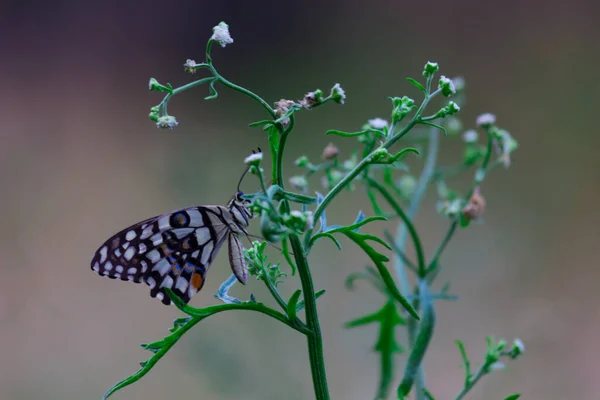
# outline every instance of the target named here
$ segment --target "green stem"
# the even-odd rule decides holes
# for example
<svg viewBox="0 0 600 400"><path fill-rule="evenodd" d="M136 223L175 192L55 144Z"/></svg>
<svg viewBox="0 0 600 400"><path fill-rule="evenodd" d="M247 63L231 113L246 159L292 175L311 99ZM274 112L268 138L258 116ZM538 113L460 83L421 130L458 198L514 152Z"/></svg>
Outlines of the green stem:
<svg viewBox="0 0 600 400"><path fill-rule="evenodd" d="M433 333L435 324L435 312L432 301L429 295L429 289L426 280L420 279L418 284L419 296L419 301L422 306L421 321L419 330L417 334L406 364L402 381L398 389L398 398L403 399L409 393L415 380L424 379L419 377L419 372ZM421 386L417 386L415 390L417 399L424 399L425 393L424 382L421 382Z"/></svg>
<svg viewBox="0 0 600 400"><path fill-rule="evenodd" d="M173 96L197 86L204 84L213 82L217 80L215 77L206 77L208 78L203 78L189 83L180 87L173 89L172 93L168 93L163 99L159 106L161 108L164 115L168 115L168 111L167 109L168 103Z"/></svg>
<svg viewBox="0 0 600 400"><path fill-rule="evenodd" d="M308 263L306 259L304 249L299 237L293 234L289 237L301 282L306 316L306 324L308 331L306 334L312 377L316 400L329 400L329 394L325 366L323 352L323 345L313 283L311 274Z"/></svg>
<svg viewBox="0 0 600 400"><path fill-rule="evenodd" d="M295 123L295 119L293 115L290 115L289 119L290 121L288 126L285 130L280 136L279 145L276 156L276 171L277 171L275 184L279 185L284 190L283 173L283 156L287 139L289 135L293 129Z"/></svg>
<svg viewBox="0 0 600 400"><path fill-rule="evenodd" d="M228 80L219 74L216 70L212 64L209 65L210 70L214 76L221 83L229 88L239 92L256 101L261 104L264 109L269 113L271 117L275 119L276 117L275 111L273 109L266 101L256 94L251 91L239 86Z"/></svg>
<svg viewBox="0 0 600 400"><path fill-rule="evenodd" d="M370 155L362 159L356 167L352 170L331 189L324 198L317 208L314 213L314 221L317 221L331 201L344 189L344 187L354 180L360 173L363 169L367 167L371 162L373 152Z"/></svg>
<svg viewBox="0 0 600 400"><path fill-rule="evenodd" d="M454 221L451 225L442 242L438 248L431 262L428 267L427 272L428 276L432 271L436 269L440 257L455 232L458 225L458 221Z"/></svg>
<svg viewBox="0 0 600 400"><path fill-rule="evenodd" d="M455 398L455 400L462 400L466 395L477 383L486 373L487 368L489 368L489 365L485 364L480 367L469 381L461 391Z"/></svg>
<svg viewBox="0 0 600 400"><path fill-rule="evenodd" d="M476 177L466 197L467 202L471 198L477 186L480 185L483 178L487 172L488 166L493 148L493 136L488 132L488 137L487 150L481 166L476 174ZM427 274L429 274L436 270L440 258L447 245L454 234L458 225L458 221L454 220L450 226L449 229L440 245L427 269Z"/></svg>
<svg viewBox="0 0 600 400"><path fill-rule="evenodd" d="M270 293L284 312L287 312L287 304L285 300L281 297L276 287L274 286L264 268L264 267L261 266L261 273L262 271L264 278L265 276L264 281Z"/></svg>
<svg viewBox="0 0 600 400"><path fill-rule="evenodd" d="M380 381L378 389L378 395L377 399L384 399L388 397L389 388L393 378L393 353L390 351L383 351L380 353L381 357L381 362Z"/></svg>

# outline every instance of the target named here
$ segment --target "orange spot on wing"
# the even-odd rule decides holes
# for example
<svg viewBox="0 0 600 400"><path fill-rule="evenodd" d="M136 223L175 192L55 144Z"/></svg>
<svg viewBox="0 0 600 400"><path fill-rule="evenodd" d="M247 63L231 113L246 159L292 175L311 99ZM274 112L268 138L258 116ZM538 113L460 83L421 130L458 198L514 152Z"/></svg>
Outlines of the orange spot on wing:
<svg viewBox="0 0 600 400"><path fill-rule="evenodd" d="M192 276L191 283L192 287L196 290L199 290L202 285L203 281L203 280L202 276L198 273L194 273Z"/></svg>
<svg viewBox="0 0 600 400"><path fill-rule="evenodd" d="M165 257L168 257L172 252L172 251L168 249L165 243L163 243L159 246L163 253Z"/></svg>
<svg viewBox="0 0 600 400"><path fill-rule="evenodd" d="M175 276L179 276L180 272L180 268L179 270L177 262L174 262L172 265L172 270L175 275Z"/></svg>

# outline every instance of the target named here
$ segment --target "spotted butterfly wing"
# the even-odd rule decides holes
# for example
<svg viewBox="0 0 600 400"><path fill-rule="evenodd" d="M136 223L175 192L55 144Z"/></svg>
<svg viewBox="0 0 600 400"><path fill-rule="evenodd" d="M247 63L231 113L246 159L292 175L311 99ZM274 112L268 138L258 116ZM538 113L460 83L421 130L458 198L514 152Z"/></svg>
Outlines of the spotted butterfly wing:
<svg viewBox="0 0 600 400"><path fill-rule="evenodd" d="M91 268L100 275L113 279L145 283L151 287L150 296L159 298L164 304L170 304L171 300L164 289L168 287L186 303L201 289L204 284L207 271L225 240L229 237L230 249L230 262L232 269L240 281L245 284L247 280L247 268L241 254L241 244L236 234L245 233L249 220L252 216L239 192L227 206L204 206L185 208L145 220L119 232L107 240L96 252L91 263Z"/></svg>

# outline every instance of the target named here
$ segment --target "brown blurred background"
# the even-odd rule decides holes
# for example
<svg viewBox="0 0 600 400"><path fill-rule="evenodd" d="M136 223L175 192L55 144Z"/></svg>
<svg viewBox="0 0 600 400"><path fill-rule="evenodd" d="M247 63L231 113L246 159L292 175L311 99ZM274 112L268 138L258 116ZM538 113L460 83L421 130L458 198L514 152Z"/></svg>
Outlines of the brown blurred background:
<svg viewBox="0 0 600 400"><path fill-rule="evenodd" d="M148 356L137 344L161 339L180 312L148 297L148 288L101 278L90 271L88 263L97 247L111 234L144 218L184 206L225 203L234 191L245 155L256 146L268 147L263 132L246 124L266 117L260 108L238 94L221 88L217 101L205 102L206 87L173 98L169 110L181 123L175 131L159 131L146 117L150 106L157 104L163 96L146 91L149 76L178 86L191 80L181 66L187 57L200 61L212 26L225 19L236 42L225 49L214 47L214 60L221 74L272 101L303 96L306 91L340 82L349 95L345 106L330 105L301 115L289 144L289 164L304 152L315 160L330 139L322 134L329 128L355 130L368 119L389 114L389 96L419 95L403 78L418 77L426 60L438 61L445 76L466 76L468 101L460 115L470 125L478 114L492 111L521 144L510 170L497 170L484 186L488 205L485 224L460 232L444 255L445 270L439 282L449 281L461 301L438 304L438 329L425 362L429 387L438 399L452 399L463 383L455 338L464 340L474 362L483 358L485 335L524 339L527 354L504 370L485 378L469 398L492 400L520 391L525 399L600 399L598 267L600 168L597 125L598 4L590 1L416 2L387 1L349 2L68 1L6 1L0 2L0 187L0 400L47 399L98 399L109 386L135 371ZM313 399L304 338L263 316L227 312L208 319L192 330L142 381L113 396L117 399ZM378 374L374 327L344 331L343 322L379 307L381 296L362 283L354 294L343 289L346 274L362 269L367 260L349 244L339 253L327 242L316 247L311 260L317 287L329 290L320 302L332 399L371 399L375 391ZM436 215L431 196L416 221L430 254L448 225ZM218 256L204 290L191 301L196 307L215 303L212 293L229 274L225 255ZM328 217L337 223L348 222L359 208L370 211L363 194L357 191L350 201L339 201ZM237 295L267 298L260 284L252 280L247 288L234 288ZM293 278L282 287L287 296L299 285ZM351 149L351 141L335 140L344 152ZM244 188L256 190L250 178Z"/></svg>

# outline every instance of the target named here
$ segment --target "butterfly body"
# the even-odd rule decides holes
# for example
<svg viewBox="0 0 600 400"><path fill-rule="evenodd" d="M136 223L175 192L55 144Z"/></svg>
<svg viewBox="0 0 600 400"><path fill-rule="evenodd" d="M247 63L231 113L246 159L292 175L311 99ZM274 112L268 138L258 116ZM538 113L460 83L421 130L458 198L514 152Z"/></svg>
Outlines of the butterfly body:
<svg viewBox="0 0 600 400"><path fill-rule="evenodd" d="M224 242L228 240L230 265L238 280L245 285L248 278L247 268L243 255L243 247L239 239L238 234L248 234L247 229L252 214L248 207L248 202L241 198L242 193L238 192L226 206L215 205L191 207L177 210L145 220L121 231L110 238L97 250L91 262L91 268L101 276L139 283L143 282L151 287L150 296L159 298L164 304L170 304L171 300L164 289L169 288L186 303L201 289L204 284L207 271Z"/></svg>

